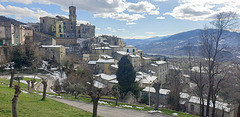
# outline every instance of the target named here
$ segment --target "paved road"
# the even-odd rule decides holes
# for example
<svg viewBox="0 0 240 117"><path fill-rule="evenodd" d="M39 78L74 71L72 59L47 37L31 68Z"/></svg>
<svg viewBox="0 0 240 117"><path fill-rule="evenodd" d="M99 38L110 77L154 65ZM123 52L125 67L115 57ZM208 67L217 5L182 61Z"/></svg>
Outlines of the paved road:
<svg viewBox="0 0 240 117"><path fill-rule="evenodd" d="M47 87L46 92L51 93L52 93L52 90L51 92L50 87L52 87L54 83L54 81L55 81L53 77L48 75L38 75L38 77L45 79L47 79ZM43 84L42 83L38 83L40 84L36 85L35 90L42 91L43 91Z"/></svg>
<svg viewBox="0 0 240 117"><path fill-rule="evenodd" d="M160 113L150 114L145 111L141 111L129 109L120 108L114 107L103 105L98 105L98 115L105 117L172 117L168 115L158 114ZM92 104L90 103L86 103L78 101L64 99L56 98L51 98L53 99L60 102L67 104L74 107L79 108L86 111L91 112L92 112Z"/></svg>

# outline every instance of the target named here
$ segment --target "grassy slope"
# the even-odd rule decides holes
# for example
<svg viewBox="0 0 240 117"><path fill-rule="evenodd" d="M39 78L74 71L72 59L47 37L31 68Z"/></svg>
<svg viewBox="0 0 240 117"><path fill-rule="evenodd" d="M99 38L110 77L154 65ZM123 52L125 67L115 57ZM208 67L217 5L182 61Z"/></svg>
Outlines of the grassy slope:
<svg viewBox="0 0 240 117"><path fill-rule="evenodd" d="M41 101L41 98L43 97L33 94L27 94L21 93L19 97L17 106L18 114L19 117L76 117L74 116L81 117L92 116L92 114L88 112L72 107L67 105L50 99L46 99L46 101ZM2 85L4 84L0 83L0 117L8 117L12 116L11 113L11 100L13 97L14 93L14 89L12 88L7 87L7 85Z"/></svg>

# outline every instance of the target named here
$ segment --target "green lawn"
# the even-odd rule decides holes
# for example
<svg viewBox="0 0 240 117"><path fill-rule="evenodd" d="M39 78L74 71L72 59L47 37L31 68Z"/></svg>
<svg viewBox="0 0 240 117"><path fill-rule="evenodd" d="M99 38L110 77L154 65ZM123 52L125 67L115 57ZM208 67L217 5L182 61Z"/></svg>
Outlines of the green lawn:
<svg viewBox="0 0 240 117"><path fill-rule="evenodd" d="M41 99L42 97L35 94L29 94L31 93L24 94L26 93L21 93L19 97L17 106L18 114L19 117L76 117L88 117L92 116L92 114L88 112L81 110L53 100L47 98L45 101L41 101ZM14 93L14 89L12 88L6 87L8 86L1 83L0 84L0 117L10 117L12 116L11 112L11 108L12 100Z"/></svg>

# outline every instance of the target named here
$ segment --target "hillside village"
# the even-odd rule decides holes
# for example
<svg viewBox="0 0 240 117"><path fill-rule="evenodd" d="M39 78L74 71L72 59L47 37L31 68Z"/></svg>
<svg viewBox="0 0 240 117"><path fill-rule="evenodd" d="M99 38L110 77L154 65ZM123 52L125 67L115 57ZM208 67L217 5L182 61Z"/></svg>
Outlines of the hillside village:
<svg viewBox="0 0 240 117"><path fill-rule="evenodd" d="M43 60L41 63L41 68L56 74L57 78L61 81L67 76L57 74L62 71L60 65L64 65L66 61L74 61L73 68L83 67L87 67L93 71L94 86L100 88L108 87L109 89L118 84L118 82L116 74L118 70L118 63L124 55L126 56L134 68L136 75L135 81L138 82L140 87L142 87L141 95L147 94L151 98L147 100L147 104L152 106L156 105L154 100L156 99L155 92L156 94L153 84L157 83L161 84L159 92L159 107L168 108L168 104L167 100L168 96L172 90L171 86L167 85L169 82L170 73L174 74L179 70L179 77L180 85L176 87L181 87L179 103L183 112L190 113L196 115L200 115L200 97L191 91L199 86L190 78L191 73L186 71L181 65L169 60L164 57L157 58L155 57L145 56L142 51L132 45L127 45L120 37L105 35L95 36L95 26L91 24L77 24L76 6L69 6L69 17L59 16L54 17L50 16L41 17L39 23L27 23L27 24L16 22L11 22L10 20L0 21L0 64L4 64L8 63L7 49L11 46L14 48L18 46L29 45L36 45L37 49L41 54L39 54ZM237 117L237 113L240 107L236 104L232 104L221 99L216 101L216 107L217 117L220 117L224 111L224 117ZM120 101L131 104L138 104L140 99L134 99L136 98L129 93L129 97ZM202 70L198 66L194 66L190 71L198 73ZM48 84L49 88L55 84ZM203 102L206 102L205 98Z"/></svg>

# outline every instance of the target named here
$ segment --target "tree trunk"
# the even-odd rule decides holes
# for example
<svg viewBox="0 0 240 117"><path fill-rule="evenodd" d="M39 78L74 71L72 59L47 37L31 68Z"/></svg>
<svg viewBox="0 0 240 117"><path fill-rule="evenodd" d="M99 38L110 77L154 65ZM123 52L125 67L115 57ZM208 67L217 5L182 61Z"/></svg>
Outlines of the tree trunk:
<svg viewBox="0 0 240 117"><path fill-rule="evenodd" d="M115 103L117 106L118 102L118 94L116 97Z"/></svg>
<svg viewBox="0 0 240 117"><path fill-rule="evenodd" d="M212 102L213 106L212 111L212 117L215 117L215 113L216 101L216 97L214 93L211 95L213 95L212 98Z"/></svg>
<svg viewBox="0 0 240 117"><path fill-rule="evenodd" d="M160 83L156 83L152 86L155 88L156 94L155 92L156 95L155 106L154 110L158 110L159 104L159 92L161 84Z"/></svg>
<svg viewBox="0 0 240 117"><path fill-rule="evenodd" d="M206 113L206 117L209 117L210 103L210 99L212 90L211 85L211 78L209 78L209 87L207 99Z"/></svg>
<svg viewBox="0 0 240 117"><path fill-rule="evenodd" d="M45 100L46 95L47 83L46 81L42 81L43 85L43 95L42 100Z"/></svg>
<svg viewBox="0 0 240 117"><path fill-rule="evenodd" d="M29 91L30 89L30 80L27 80L28 88Z"/></svg>
<svg viewBox="0 0 240 117"><path fill-rule="evenodd" d="M17 117L17 103L20 92L21 94L20 86L16 85L15 86L14 88L15 90L14 98L12 100L12 117Z"/></svg>
<svg viewBox="0 0 240 117"><path fill-rule="evenodd" d="M97 117L97 113L98 101L99 99L95 97L93 99L92 97L93 105L93 116L91 117Z"/></svg>
<svg viewBox="0 0 240 117"><path fill-rule="evenodd" d="M240 117L240 101L238 104L238 108L237 117Z"/></svg>
<svg viewBox="0 0 240 117"><path fill-rule="evenodd" d="M10 72L11 76L10 80L10 84L9 87L12 87L14 76L14 68L13 70L11 65L10 68L11 66Z"/></svg>
<svg viewBox="0 0 240 117"><path fill-rule="evenodd" d="M31 81L31 88L34 89L34 83L37 81L34 79L32 80Z"/></svg>

